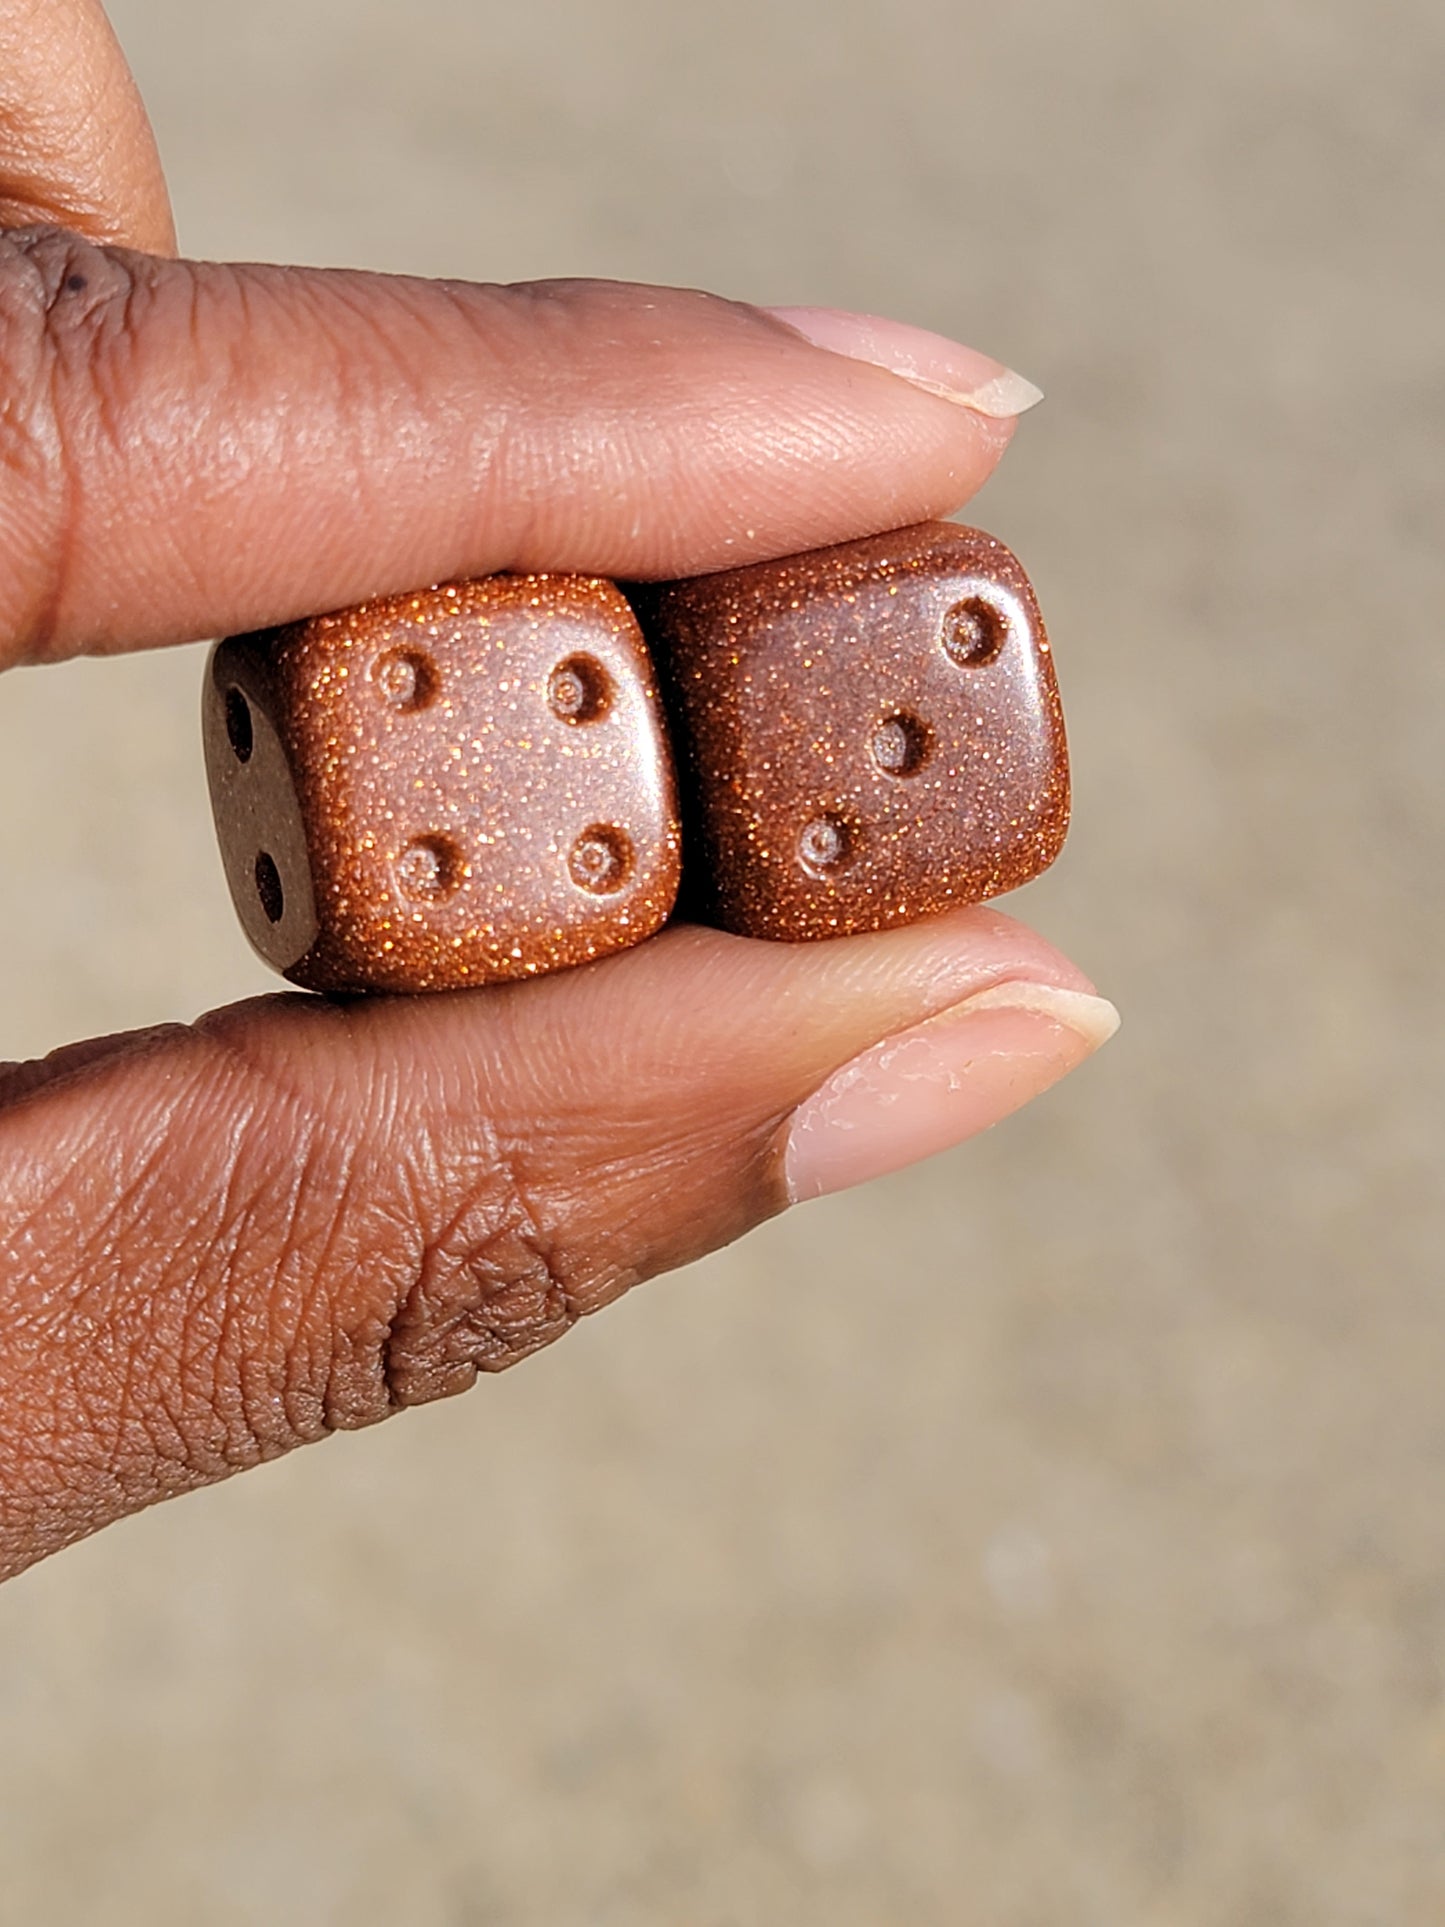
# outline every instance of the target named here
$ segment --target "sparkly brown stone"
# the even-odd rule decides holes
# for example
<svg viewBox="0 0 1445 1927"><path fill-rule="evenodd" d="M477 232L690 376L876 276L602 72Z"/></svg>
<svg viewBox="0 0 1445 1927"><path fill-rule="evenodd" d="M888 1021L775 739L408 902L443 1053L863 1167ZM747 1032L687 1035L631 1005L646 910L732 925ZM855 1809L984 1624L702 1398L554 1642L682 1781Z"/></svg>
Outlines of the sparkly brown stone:
<svg viewBox="0 0 1445 1927"><path fill-rule="evenodd" d="M774 562L633 593L663 682L683 790L689 912L744 935L797 941L885 928L1008 891L1038 875L1058 854L1068 825L1069 787L1063 720L1048 642L1030 583L1009 549L980 531L931 523Z"/></svg>
<svg viewBox="0 0 1445 1927"><path fill-rule="evenodd" d="M671 760L648 655L629 605L612 585L584 577L504 576L392 598L261 635L232 638L213 650L205 683L204 737L213 804L228 882L244 929L261 956L295 983L322 990L439 990L531 975L598 957L651 935L670 913L679 880L679 837Z"/></svg>

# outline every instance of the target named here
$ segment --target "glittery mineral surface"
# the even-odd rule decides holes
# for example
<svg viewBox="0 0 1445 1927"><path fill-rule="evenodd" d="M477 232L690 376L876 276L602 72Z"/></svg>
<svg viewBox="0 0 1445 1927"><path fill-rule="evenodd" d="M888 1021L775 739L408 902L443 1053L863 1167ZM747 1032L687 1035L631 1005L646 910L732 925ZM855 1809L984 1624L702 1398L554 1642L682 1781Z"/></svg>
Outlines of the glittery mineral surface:
<svg viewBox="0 0 1445 1927"><path fill-rule="evenodd" d="M633 593L664 687L682 786L688 911L740 934L792 941L887 928L1014 889L1044 870L1062 846L1068 822L1069 786L1063 719L1049 646L1032 587L1012 552L987 534L951 524L928 524L770 563Z"/></svg>
<svg viewBox="0 0 1445 1927"><path fill-rule="evenodd" d="M260 955L295 983L322 990L434 991L532 975L597 957L646 938L667 919L679 886L679 835L671 757L648 654L626 600L607 582L568 576L502 576L396 597L217 646L205 677L204 736L215 816L229 885L244 929Z"/></svg>

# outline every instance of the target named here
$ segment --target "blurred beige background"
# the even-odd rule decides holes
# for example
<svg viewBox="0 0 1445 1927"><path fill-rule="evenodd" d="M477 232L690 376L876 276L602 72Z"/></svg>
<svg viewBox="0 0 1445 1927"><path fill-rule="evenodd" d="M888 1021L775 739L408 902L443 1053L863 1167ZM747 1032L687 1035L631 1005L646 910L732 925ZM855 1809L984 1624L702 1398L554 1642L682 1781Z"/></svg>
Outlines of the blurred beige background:
<svg viewBox="0 0 1445 1927"><path fill-rule="evenodd" d="M1445 13L1434 0L1217 0L1211 5L735 0L726 8L578 0L116 0L114 13L156 117L188 250L495 277L584 272L709 285L743 297L878 309L958 334L1007 358L1050 391L977 515L1026 556L1055 634L1077 755L1077 827L1065 861L1016 905L1091 969L1127 1015L1119 1041L1069 1085L967 1151L776 1224L721 1258L649 1288L502 1381L129 1523L28 1575L0 1597L0 1916L5 1921L543 1927L1075 1927L1396 1927L1445 1919L1445 1267L1442 1263L1442 614ZM3 1056L196 1010L265 985L231 920L206 814L195 716L199 653L9 676L0 691Z"/></svg>

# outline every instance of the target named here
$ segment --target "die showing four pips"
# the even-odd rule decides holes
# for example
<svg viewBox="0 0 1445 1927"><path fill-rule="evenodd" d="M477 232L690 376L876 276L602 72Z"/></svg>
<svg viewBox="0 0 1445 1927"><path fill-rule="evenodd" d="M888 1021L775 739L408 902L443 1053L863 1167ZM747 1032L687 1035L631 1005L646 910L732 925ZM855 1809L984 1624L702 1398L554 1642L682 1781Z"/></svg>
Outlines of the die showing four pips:
<svg viewBox="0 0 1445 1927"><path fill-rule="evenodd" d="M231 895L252 946L293 983L331 992L445 990L538 974L604 955L652 936L681 900L686 915L744 935L799 941L889 927L1017 888L1054 860L1068 827L1069 785L1063 722L1048 640L1025 572L1001 542L954 524L928 524L773 562L630 592L591 577L512 574L434 588L216 645L205 677L204 736L214 814Z"/></svg>

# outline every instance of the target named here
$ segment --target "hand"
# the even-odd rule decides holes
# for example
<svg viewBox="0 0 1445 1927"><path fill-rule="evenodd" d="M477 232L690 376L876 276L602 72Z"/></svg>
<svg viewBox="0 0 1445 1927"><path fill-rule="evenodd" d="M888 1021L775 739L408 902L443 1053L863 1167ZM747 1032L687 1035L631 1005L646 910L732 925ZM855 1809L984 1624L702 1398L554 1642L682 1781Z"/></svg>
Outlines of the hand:
<svg viewBox="0 0 1445 1927"><path fill-rule="evenodd" d="M1109 1033L1114 1017L1072 965L1014 922L980 909L869 939L775 947L682 927L613 960L537 982L453 996L338 1006L296 995L258 999L181 1026L85 1043L0 1075L0 1573L12 1572L130 1510L467 1384L534 1351L638 1281L726 1242L786 1204L895 1167L984 1128L1075 1065ZM158 645L257 627L443 578L539 567L630 577L692 574L951 512L1001 458L1023 387L988 358L893 324L795 310L787 321L700 294L592 283L497 287L174 261L167 197L144 112L103 16L92 0L0 0L0 537L0 667Z"/></svg>

